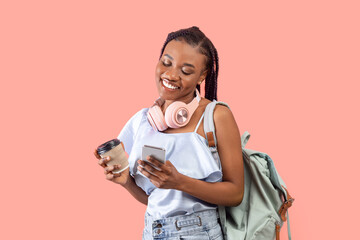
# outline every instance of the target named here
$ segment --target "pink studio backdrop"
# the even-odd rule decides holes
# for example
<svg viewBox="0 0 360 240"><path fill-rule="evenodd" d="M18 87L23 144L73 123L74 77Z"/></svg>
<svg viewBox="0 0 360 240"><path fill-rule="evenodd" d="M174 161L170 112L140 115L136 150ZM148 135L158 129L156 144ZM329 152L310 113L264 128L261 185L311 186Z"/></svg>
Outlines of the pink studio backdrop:
<svg viewBox="0 0 360 240"><path fill-rule="evenodd" d="M1 1L0 6L0 24L1 136L2 162L0 177L0 239L141 239L145 206L139 203L119 185L107 181L93 154L94 147L108 139L116 137L127 120L141 108L148 107L157 96L154 79L155 66L167 34L172 31L196 25L211 39L219 52L220 66L218 85L218 97L229 104L235 116L241 133L248 130L252 136L247 147L267 152L274 160L277 168L295 199L290 215L293 239L352 239L356 231L359 212L356 194L359 172L358 140L359 132L359 93L360 67L359 1L225 1L221 3L208 1L127 1ZM286 225L282 230L283 240L286 235Z"/></svg>

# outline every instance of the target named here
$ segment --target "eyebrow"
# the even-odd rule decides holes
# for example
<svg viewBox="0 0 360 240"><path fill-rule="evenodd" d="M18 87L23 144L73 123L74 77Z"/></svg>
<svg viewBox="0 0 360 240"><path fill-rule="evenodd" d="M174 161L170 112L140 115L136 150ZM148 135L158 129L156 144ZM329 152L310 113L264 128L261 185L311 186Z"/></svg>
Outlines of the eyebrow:
<svg viewBox="0 0 360 240"><path fill-rule="evenodd" d="M187 66L195 68L195 66L191 64L187 63L184 63L185 66ZM166 56L172 60L174 59L170 56L171 55L166 54L163 55Z"/></svg>

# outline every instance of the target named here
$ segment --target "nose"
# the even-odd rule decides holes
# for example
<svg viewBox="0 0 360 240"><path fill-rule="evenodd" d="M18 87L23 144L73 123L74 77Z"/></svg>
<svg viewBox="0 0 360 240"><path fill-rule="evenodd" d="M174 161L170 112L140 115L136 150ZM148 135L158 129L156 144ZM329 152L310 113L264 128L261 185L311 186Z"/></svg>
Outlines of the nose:
<svg viewBox="0 0 360 240"><path fill-rule="evenodd" d="M176 69L170 68L172 69L169 69L165 72L164 72L163 76L168 79L170 80L174 80L175 81L180 80L180 75Z"/></svg>

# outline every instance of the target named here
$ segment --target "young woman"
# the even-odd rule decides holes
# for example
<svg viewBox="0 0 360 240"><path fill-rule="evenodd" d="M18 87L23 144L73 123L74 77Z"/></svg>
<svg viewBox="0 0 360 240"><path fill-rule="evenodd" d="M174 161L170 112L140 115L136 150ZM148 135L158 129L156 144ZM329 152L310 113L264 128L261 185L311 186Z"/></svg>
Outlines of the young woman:
<svg viewBox="0 0 360 240"><path fill-rule="evenodd" d="M130 168L118 174L111 172L121 166L115 166L105 167L110 158L101 158L95 153L101 166L105 168L106 178L123 186L140 202L147 205L145 216L145 227L143 233L143 239L223 239L222 233L218 218L217 205L232 206L240 205L243 197L244 185L243 165L240 135L237 125L231 112L226 106L217 105L214 112L214 120L218 145L218 150L221 161L221 168L217 165L208 147L203 128L203 114L207 104L217 99L218 58L216 49L210 40L196 26L170 33L165 41L155 73L155 82L160 98L154 106L140 110L125 125L118 138L125 144L125 150L129 155ZM165 164L151 157L147 159L151 164L141 160L141 152L143 145L152 145L166 149L166 160ZM167 118L173 114L174 106L180 102L186 104L190 110L186 113L182 112L174 114L175 122L190 119L185 125L162 122L152 119L156 117ZM205 80L205 98L199 97L200 86Z"/></svg>

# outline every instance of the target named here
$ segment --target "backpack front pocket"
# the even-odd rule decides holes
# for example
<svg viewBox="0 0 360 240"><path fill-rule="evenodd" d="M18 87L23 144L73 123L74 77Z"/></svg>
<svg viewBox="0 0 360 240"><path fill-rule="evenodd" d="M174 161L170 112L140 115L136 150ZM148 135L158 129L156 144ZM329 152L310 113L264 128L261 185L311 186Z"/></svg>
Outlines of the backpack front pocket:
<svg viewBox="0 0 360 240"><path fill-rule="evenodd" d="M275 238L276 230L276 224L277 220L274 217L270 216L269 216L267 220L256 230L251 240L270 240Z"/></svg>

